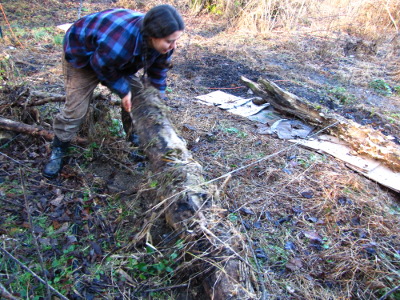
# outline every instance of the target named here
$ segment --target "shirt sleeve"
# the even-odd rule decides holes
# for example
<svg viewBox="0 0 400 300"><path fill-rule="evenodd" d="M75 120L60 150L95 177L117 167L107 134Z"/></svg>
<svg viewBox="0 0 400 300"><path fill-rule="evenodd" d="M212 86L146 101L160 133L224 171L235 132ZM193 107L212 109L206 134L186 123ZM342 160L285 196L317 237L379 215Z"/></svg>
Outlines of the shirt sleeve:
<svg viewBox="0 0 400 300"><path fill-rule="evenodd" d="M167 53L158 57L157 58L149 67L147 71L147 74L149 78L152 85L157 88L160 92L164 92L166 90L167 84L166 85L167 73L168 71L171 67L172 56L173 50L172 50Z"/></svg>
<svg viewBox="0 0 400 300"><path fill-rule="evenodd" d="M104 49L100 47L92 54L90 61L91 66L96 73L101 83L108 87L112 91L119 95L122 98L129 93L130 89L128 78L122 76L119 70L115 66L119 66L129 63L122 58L124 57L113 54L114 51L109 51L109 49Z"/></svg>

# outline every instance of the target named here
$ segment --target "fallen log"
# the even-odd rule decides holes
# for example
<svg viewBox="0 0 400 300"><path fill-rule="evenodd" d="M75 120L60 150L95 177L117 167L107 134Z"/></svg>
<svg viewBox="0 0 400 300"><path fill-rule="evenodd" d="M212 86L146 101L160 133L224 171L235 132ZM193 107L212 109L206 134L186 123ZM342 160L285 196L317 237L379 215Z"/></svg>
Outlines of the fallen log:
<svg viewBox="0 0 400 300"><path fill-rule="evenodd" d="M268 102L278 111L298 118L315 126L320 129L326 128L326 131L344 141L348 143L351 148L355 153L369 157L377 160L395 172L400 172L400 147L388 139L385 135L369 126L364 126L331 112L324 112L309 101L284 90L270 80L260 78L258 82L254 82L244 77L241 77L242 82L248 86L254 93L264 100L259 104Z"/></svg>
<svg viewBox="0 0 400 300"><path fill-rule="evenodd" d="M0 117L0 129L2 129L19 133L27 134L35 136L40 136L50 141L54 139L54 133L43 128L39 126L30 125L12 120L6 118ZM73 141L79 144L86 144L88 140L81 138L77 138Z"/></svg>
<svg viewBox="0 0 400 300"><path fill-rule="evenodd" d="M258 290L253 268L246 260L250 253L246 243L240 243L240 233L230 225L224 223L220 215L221 211L215 212L212 204L216 199L215 188L204 185L203 168L192 156L190 152L186 147L186 142L178 136L177 131L168 116L168 109L161 101L156 90L149 88L132 100L133 109L131 115L134 122L135 131L139 137L140 141L145 141L141 145L150 162L150 167L155 175L151 178L156 180L158 189L156 193L157 204L152 209L149 214L161 209L165 216L167 223L185 240L190 241L191 249L186 252L196 253L196 263L191 264L191 268L203 268L191 272L195 273L204 272L204 283L210 299L256 299ZM211 273L203 271L211 268Z"/></svg>

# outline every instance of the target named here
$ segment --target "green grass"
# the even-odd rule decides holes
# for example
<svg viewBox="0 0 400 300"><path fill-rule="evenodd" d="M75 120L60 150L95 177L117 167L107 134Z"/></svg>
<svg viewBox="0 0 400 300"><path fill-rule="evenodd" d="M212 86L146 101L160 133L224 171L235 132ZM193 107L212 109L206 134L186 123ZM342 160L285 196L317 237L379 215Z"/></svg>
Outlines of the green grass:
<svg viewBox="0 0 400 300"><path fill-rule="evenodd" d="M369 87L379 94L383 95L384 96L388 96L392 94L392 91L388 83L387 83L382 79L376 79L369 83Z"/></svg>
<svg viewBox="0 0 400 300"><path fill-rule="evenodd" d="M353 94L351 94L343 87L335 87L328 90L328 97L333 101L336 103L343 105L346 105L351 104L355 102L356 98Z"/></svg>
<svg viewBox="0 0 400 300"><path fill-rule="evenodd" d="M249 135L245 132L241 131L238 129L234 127L232 127L224 128L223 126L222 130L227 133L231 134L235 134L236 136L240 138L244 138L248 136Z"/></svg>

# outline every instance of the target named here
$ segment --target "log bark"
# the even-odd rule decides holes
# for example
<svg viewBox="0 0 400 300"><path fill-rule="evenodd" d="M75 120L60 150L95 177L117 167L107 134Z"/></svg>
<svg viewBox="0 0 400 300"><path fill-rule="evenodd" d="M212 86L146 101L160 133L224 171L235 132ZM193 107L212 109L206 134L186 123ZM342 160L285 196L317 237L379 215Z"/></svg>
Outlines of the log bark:
<svg viewBox="0 0 400 300"><path fill-rule="evenodd" d="M203 268L205 285L210 299L255 299L257 287L251 275L254 271L246 259L249 254L246 243L239 243L240 234L223 222L220 216L214 212L212 204L215 199L215 194L212 187L204 185L203 168L194 158L186 146L186 142L178 134L168 115L168 109L161 101L156 90L150 88L132 100L132 111L131 116L134 121L134 128L141 141L145 141L141 146L148 157L156 180L158 189L156 197L159 204L155 207L162 206L167 223L180 234L181 238L190 241L191 249L186 252L197 253L196 257L197 262L192 264L192 268ZM197 269L191 273L202 272ZM211 273L204 270L211 269Z"/></svg>
<svg viewBox="0 0 400 300"><path fill-rule="evenodd" d="M0 129L2 129L19 133L27 134L35 136L40 136L46 139L47 140L53 140L54 136L54 133L43 128L39 126L30 125L12 120L6 118L0 117ZM88 140L76 137L73 141L79 144L86 144Z"/></svg>
<svg viewBox="0 0 400 300"><path fill-rule="evenodd" d="M0 128L3 129L15 132L27 134L35 136L41 136L48 140L52 140L54 136L55 135L51 132L41 127L30 125L23 123L0 117Z"/></svg>
<svg viewBox="0 0 400 300"><path fill-rule="evenodd" d="M353 121L334 113L320 112L322 110L307 100L284 90L270 80L260 78L258 82L254 82L242 76L241 80L257 95L263 99L263 103L269 103L278 111L298 118L315 126L320 129L326 128L327 132L347 142L354 152L377 160L391 169L396 172L400 172L400 147L388 139L385 135L369 126L363 126Z"/></svg>

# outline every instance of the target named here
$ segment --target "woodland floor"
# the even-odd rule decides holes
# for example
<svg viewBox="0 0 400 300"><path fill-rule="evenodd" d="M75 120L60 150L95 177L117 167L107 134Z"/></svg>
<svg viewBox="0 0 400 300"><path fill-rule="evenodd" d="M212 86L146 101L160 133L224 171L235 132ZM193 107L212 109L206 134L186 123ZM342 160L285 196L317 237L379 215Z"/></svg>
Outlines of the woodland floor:
<svg viewBox="0 0 400 300"><path fill-rule="evenodd" d="M400 141L400 97L394 88L399 87L398 77L389 75L398 70L399 42L382 42L374 48L366 41L359 47L351 46L358 39L344 34L329 36L279 34L266 38L225 31L221 21L203 15L195 17L185 13L187 29L174 56L174 67L170 72L167 104L170 108L171 118L195 157L204 168L204 177L210 180L260 159L260 162L233 174L229 182L214 182L222 194L214 205L226 211L225 220L244 233L257 256L249 259L261 265L270 299L377 299L400 284L399 194L379 185L351 170L342 162L332 157L295 146L274 136L259 134L260 124L196 102L195 97L218 89L242 97L252 97L240 81L240 75L256 81L260 77L271 79L284 89L356 121L382 131L396 142ZM42 277L69 299L202 299L201 274L187 274L180 265L184 259L179 253L180 243L161 219L153 227L147 242L134 239L146 219L146 213L153 205L150 192L157 188L157 182L153 182L146 161L136 162L129 153L135 149L120 136L119 108L107 104L116 97L102 87L103 100L95 100L87 123L80 136L92 139L89 146L74 146L68 163L57 180L47 180L40 173L50 153L50 140L19 134L3 136L0 151L0 230L2 247ZM4 36L0 49L1 69L0 112L3 117L51 129L52 117L61 107L60 103L50 103L34 108L9 105L25 99L33 91L64 94L60 60L61 45L54 41L63 34L53 26L75 21L80 1L2 1L6 15L22 46L11 35L3 18L1 24ZM9 292L26 299L41 299L46 288L3 252L0 258L0 282ZM99 11L115 5L112 1L84 1L83 13ZM390 294L386 299L400 299L399 291ZM45 26L45 32L38 31Z"/></svg>

